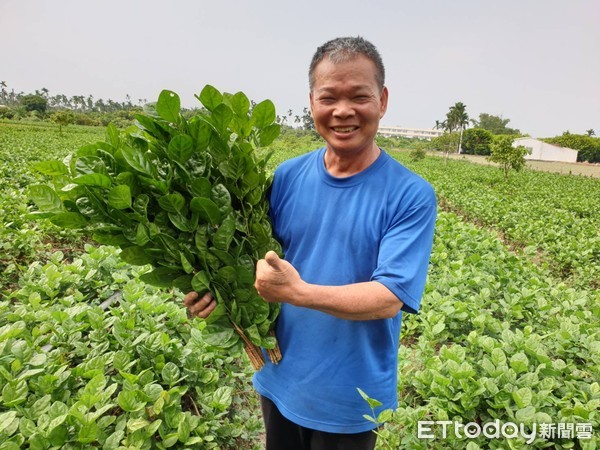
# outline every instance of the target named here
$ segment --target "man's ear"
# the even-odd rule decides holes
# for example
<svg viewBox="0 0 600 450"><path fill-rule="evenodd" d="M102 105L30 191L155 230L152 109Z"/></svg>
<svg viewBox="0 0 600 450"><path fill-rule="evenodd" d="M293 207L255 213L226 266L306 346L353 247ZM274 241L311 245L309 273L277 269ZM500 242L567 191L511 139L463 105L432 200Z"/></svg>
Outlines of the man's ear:
<svg viewBox="0 0 600 450"><path fill-rule="evenodd" d="M388 97L389 95L388 90L386 86L384 86L381 93L380 100L381 107L380 108L380 120L384 116L387 110L388 101Z"/></svg>

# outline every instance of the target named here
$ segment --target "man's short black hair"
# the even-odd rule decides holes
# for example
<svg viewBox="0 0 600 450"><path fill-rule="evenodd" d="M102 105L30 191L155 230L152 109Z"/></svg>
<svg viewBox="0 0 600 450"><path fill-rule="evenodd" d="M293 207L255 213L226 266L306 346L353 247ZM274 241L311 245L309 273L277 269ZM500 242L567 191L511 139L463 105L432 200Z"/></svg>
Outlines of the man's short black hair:
<svg viewBox="0 0 600 450"><path fill-rule="evenodd" d="M356 37L342 37L336 38L327 42L318 48L312 59L309 70L309 87L311 91L314 85L314 69L326 56L335 64L348 61L360 55L364 55L374 63L376 68L376 80L380 89L383 89L385 82L385 68L381 56L375 46L364 38L358 36Z"/></svg>

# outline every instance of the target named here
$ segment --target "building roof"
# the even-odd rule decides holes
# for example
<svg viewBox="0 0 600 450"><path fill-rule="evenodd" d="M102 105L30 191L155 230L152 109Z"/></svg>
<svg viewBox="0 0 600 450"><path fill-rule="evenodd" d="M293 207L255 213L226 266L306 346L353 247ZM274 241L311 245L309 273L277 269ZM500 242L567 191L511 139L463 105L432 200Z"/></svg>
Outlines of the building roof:
<svg viewBox="0 0 600 450"><path fill-rule="evenodd" d="M518 141L525 140L533 140L555 148L561 150L569 150L577 152L579 151L578 149L574 149L566 147L558 146L559 145L549 143L540 139L535 138L531 137L523 137L519 138L515 138L514 143L517 143Z"/></svg>

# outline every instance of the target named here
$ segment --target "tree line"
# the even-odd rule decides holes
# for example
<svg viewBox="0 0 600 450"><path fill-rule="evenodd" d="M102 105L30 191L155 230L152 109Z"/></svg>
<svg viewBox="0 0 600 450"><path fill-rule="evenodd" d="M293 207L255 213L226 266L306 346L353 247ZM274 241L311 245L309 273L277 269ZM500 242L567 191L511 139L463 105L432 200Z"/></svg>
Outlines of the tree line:
<svg viewBox="0 0 600 450"><path fill-rule="evenodd" d="M449 153L453 153L492 156L494 145L503 139L505 147L507 142L512 142L516 138L525 135L519 130L508 126L510 119L487 113L480 113L478 119L469 118L465 103L458 102L449 108L444 120L436 120L434 128L443 130L444 134L431 140L431 148ZM585 134L573 134L568 131L559 136L540 139L546 142L573 149L578 150L578 162L600 163L600 138L595 137L595 129L588 129ZM505 152L508 156L510 152L505 148Z"/></svg>
<svg viewBox="0 0 600 450"><path fill-rule="evenodd" d="M147 99L140 98L134 102L128 94L124 101L107 100L89 95L81 95L67 96L63 94L51 95L47 88L42 88L32 93L17 92L13 89L9 89L6 81L0 81L0 118L8 119L49 120L56 123L62 133L62 128L70 124L101 126L106 126L111 123L118 127L125 127L131 125L135 119L135 115L142 112ZM492 156L493 143L503 136L507 136L513 139L523 135L520 130L508 126L510 119L487 113L480 113L477 119L469 117L466 105L462 102L458 102L450 107L443 120L436 120L433 128L443 130L445 134L432 140L430 148L450 153ZM588 129L585 134L575 134L565 131L562 135L543 139L546 142L578 150L578 161L600 163L600 138L595 137L595 129ZM282 126L292 127L314 133L314 124L309 108L305 107L301 113L296 115L290 110L276 118ZM194 114L196 109L182 109L183 113ZM409 147L422 147L421 144Z"/></svg>

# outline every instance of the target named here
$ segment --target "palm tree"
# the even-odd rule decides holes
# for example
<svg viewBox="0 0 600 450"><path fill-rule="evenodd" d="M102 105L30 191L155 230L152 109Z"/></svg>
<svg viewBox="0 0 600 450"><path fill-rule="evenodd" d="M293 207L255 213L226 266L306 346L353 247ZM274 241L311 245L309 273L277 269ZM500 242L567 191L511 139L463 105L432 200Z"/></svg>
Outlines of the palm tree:
<svg viewBox="0 0 600 450"><path fill-rule="evenodd" d="M0 94L0 103L5 103L7 95L6 86L7 88L7 83L4 81L0 81L0 89L1 87Z"/></svg>
<svg viewBox="0 0 600 450"><path fill-rule="evenodd" d="M447 120L449 129L452 131L456 129L460 131L460 135L458 147L458 152L460 155L462 148L462 143L463 133L464 129L468 126L469 122L469 118L466 110L466 106L463 102L458 102L453 106L452 106L447 114Z"/></svg>

